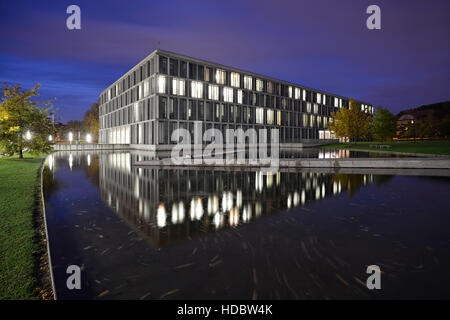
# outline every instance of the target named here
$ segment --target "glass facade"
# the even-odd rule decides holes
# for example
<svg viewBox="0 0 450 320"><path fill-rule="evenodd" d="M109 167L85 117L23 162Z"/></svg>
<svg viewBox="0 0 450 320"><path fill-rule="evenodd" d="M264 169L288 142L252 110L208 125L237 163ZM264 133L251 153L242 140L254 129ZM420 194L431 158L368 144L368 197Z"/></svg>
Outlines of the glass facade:
<svg viewBox="0 0 450 320"><path fill-rule="evenodd" d="M224 66L164 51L156 50L102 93L99 98L100 112L100 143L162 145L178 143L170 139L172 131L179 128L185 128L192 132L194 121L203 121L203 131L215 127L223 132L227 129L279 129L280 143L296 143L312 139L328 139L333 136L327 131L327 125L331 118L331 113L348 106L348 98L338 96L286 82ZM361 107L365 112L373 113L373 107L363 102Z"/></svg>

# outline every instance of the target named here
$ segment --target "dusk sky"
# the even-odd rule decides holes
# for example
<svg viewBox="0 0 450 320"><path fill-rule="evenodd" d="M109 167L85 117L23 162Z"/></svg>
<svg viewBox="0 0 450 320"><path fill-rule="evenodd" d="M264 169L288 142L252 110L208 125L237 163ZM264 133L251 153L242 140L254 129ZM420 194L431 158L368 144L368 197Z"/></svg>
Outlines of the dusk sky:
<svg viewBox="0 0 450 320"><path fill-rule="evenodd" d="M260 1L233 0L219 1L35 1L28 0L13 1L0 1L0 81L19 84L26 88L41 82L41 99L56 98L55 102L61 122L80 118L102 91L155 49L159 48L269 76L353 98L388 108L395 113L403 109L449 100L450 76L450 0L415 1L411 0L367 1L350 0ZM366 7L376 3L381 9L381 30L367 30L366 25ZM66 7L76 3L81 9L81 30L68 30L66 26Z"/></svg>

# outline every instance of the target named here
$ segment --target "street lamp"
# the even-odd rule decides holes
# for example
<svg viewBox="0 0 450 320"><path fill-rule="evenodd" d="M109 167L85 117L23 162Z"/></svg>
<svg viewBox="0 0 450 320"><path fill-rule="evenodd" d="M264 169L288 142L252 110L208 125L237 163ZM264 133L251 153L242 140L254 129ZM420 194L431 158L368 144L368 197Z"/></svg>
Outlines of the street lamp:
<svg viewBox="0 0 450 320"><path fill-rule="evenodd" d="M31 133L28 129L25 135L26 140L31 140Z"/></svg>
<svg viewBox="0 0 450 320"><path fill-rule="evenodd" d="M48 140L50 142L54 141L53 140L53 139L52 135L49 135Z"/></svg>
<svg viewBox="0 0 450 320"><path fill-rule="evenodd" d="M69 132L69 142L72 143L73 139L73 133L71 132Z"/></svg>
<svg viewBox="0 0 450 320"><path fill-rule="evenodd" d="M86 139L87 143L91 143L92 139L91 134L88 133L86 136Z"/></svg>

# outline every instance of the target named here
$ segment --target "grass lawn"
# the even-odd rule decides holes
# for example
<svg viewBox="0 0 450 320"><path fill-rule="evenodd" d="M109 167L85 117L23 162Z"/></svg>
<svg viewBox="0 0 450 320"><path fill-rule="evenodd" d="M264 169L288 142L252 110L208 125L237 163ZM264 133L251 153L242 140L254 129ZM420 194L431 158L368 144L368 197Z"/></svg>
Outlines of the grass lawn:
<svg viewBox="0 0 450 320"><path fill-rule="evenodd" d="M359 150L375 150L390 151L399 152L416 153L431 154L450 155L450 140L433 140L429 141L403 141L381 142L360 142L352 143L350 147L347 143L332 144L323 146L321 147L325 148L345 148ZM375 144L390 145L392 148L377 148L371 147L368 145L373 145Z"/></svg>
<svg viewBox="0 0 450 320"><path fill-rule="evenodd" d="M39 299L39 294L36 290L38 283L37 278L36 255L40 249L35 222L37 213L39 209L39 203L36 196L40 189L40 169L44 156L33 156L25 154L25 159L20 159L16 156L0 158L0 277L0 299Z"/></svg>

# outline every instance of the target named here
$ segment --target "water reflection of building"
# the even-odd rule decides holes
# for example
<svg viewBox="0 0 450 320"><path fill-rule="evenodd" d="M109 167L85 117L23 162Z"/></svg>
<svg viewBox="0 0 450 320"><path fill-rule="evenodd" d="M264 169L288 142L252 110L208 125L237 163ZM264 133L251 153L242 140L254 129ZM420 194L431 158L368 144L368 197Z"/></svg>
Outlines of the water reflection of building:
<svg viewBox="0 0 450 320"><path fill-rule="evenodd" d="M353 175L350 180L345 175L311 172L279 172L275 174L265 174L261 172L200 170L147 168L136 168L129 165L134 161L143 160L145 156L127 153L99 154L99 185L102 199L132 226L146 236L155 247L163 247L219 229L248 223L266 215L304 205L311 201L315 201L338 194L347 189L352 190L372 182L372 175Z"/></svg>

